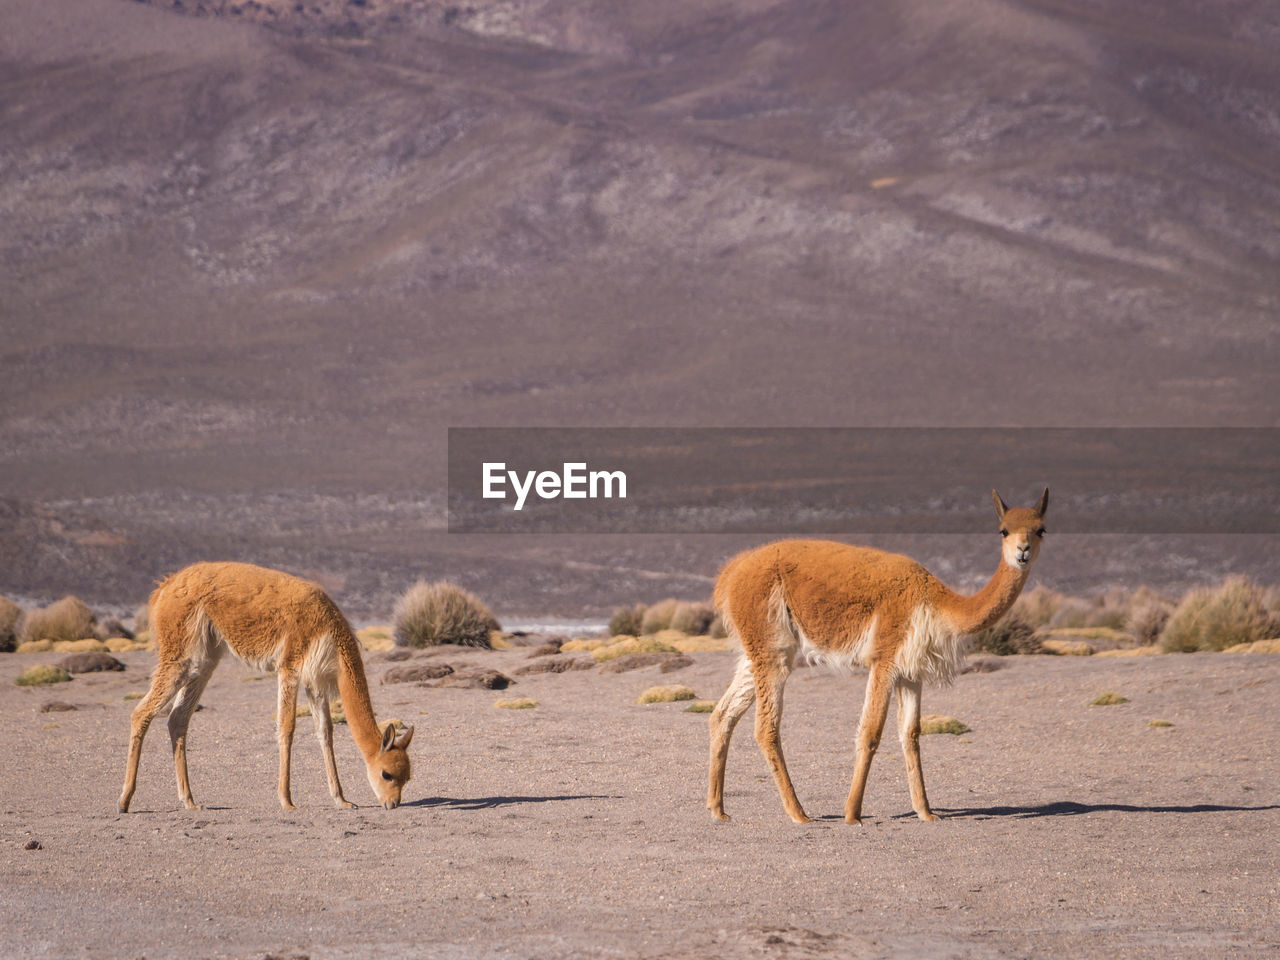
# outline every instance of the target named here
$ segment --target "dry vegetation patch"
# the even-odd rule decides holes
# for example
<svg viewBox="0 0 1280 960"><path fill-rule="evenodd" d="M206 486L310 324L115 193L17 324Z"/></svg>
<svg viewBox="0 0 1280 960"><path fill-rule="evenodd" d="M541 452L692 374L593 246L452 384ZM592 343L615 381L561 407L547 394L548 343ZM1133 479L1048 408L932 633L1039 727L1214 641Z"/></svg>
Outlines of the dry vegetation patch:
<svg viewBox="0 0 1280 960"><path fill-rule="evenodd" d="M89 638L97 638L97 619L92 610L78 598L69 595L44 608L28 613L23 622L21 636L23 642L34 640L73 641Z"/></svg>
<svg viewBox="0 0 1280 960"><path fill-rule="evenodd" d="M708 714L713 712L717 702L713 700L694 700L685 707L684 712L691 713Z"/></svg>
<svg viewBox="0 0 1280 960"><path fill-rule="evenodd" d="M517 710L530 709L536 708L539 704L537 700L527 697L504 699L497 700L494 705L496 708Z"/></svg>
<svg viewBox="0 0 1280 960"><path fill-rule="evenodd" d="M16 678L15 683L21 686L31 686L67 682L72 679L71 675L64 669L58 666L45 664L31 667Z"/></svg>
<svg viewBox="0 0 1280 960"><path fill-rule="evenodd" d="M654 637L616 637L606 645L595 648L591 652L594 659L598 662L605 662L628 654L649 653L678 653L677 649L672 645L659 640Z"/></svg>
<svg viewBox="0 0 1280 960"><path fill-rule="evenodd" d="M1095 706L1099 706L1116 705L1130 702L1128 698L1113 692L1108 691L1101 694L1090 701L1088 705Z"/></svg>
<svg viewBox="0 0 1280 960"><path fill-rule="evenodd" d="M959 735L970 732L971 728L955 717L944 715L926 715L921 717L921 726L920 731L922 735L943 734Z"/></svg>
<svg viewBox="0 0 1280 960"><path fill-rule="evenodd" d="M400 646L424 647L446 644L491 648L491 634L502 629L500 624L486 605L477 596L447 581L418 581L397 602L394 614L394 643Z"/></svg>
<svg viewBox="0 0 1280 960"><path fill-rule="evenodd" d="M696 692L691 688L685 685L652 686L641 693L636 702L642 705L646 704L692 700L696 700Z"/></svg>
<svg viewBox="0 0 1280 960"><path fill-rule="evenodd" d="M1268 639L1280 632L1280 619L1268 605L1268 596L1262 589L1245 577L1233 577L1216 587L1195 589L1185 595L1174 610L1160 634L1160 646L1168 652L1220 651L1238 645Z"/></svg>

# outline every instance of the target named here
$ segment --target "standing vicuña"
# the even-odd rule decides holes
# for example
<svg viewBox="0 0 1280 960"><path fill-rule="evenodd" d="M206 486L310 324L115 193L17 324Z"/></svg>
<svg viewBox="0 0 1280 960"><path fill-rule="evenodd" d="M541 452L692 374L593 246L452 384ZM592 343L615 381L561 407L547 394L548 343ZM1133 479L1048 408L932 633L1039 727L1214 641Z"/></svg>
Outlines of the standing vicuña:
<svg viewBox="0 0 1280 960"><path fill-rule="evenodd" d="M279 799L284 809L293 809L290 790L290 758L298 688L301 683L310 701L324 757L329 788L337 806L352 807L343 796L333 752L330 699L340 693L351 733L365 760L369 781L379 801L389 810L399 804L403 785L411 778L407 751L414 730L410 727L397 737L392 725L380 733L374 717L358 642L336 604L316 585L281 572L241 563L197 563L165 579L150 597L150 624L159 659L149 691L132 713L129 757L119 810L126 813L134 792L143 739L154 716L172 702L168 722L180 798L188 809L199 809L191 794L186 763L186 734L190 718L221 656L229 648L236 657L258 669L278 672Z"/></svg>
<svg viewBox="0 0 1280 960"><path fill-rule="evenodd" d="M867 774L882 733L892 690L897 690L899 733L906 763L913 808L922 820L936 820L926 798L919 751L920 701L922 681L950 682L965 651L966 637L995 623L1017 599L1039 550L1050 491L1046 489L1036 509L1008 508L994 490L993 498L1003 540L1002 561L987 585L974 596L957 595L909 557L827 541L797 540L774 543L737 555L723 569L715 587L715 603L731 636L739 638L745 654L710 719L710 779L707 806L719 819L727 819L723 803L725 763L734 726L753 701L757 703L755 735L771 769L788 815L798 823L808 822L790 780L779 742L783 688L799 650L818 661L871 668L858 732L855 771L845 810L845 822L859 822Z"/></svg>

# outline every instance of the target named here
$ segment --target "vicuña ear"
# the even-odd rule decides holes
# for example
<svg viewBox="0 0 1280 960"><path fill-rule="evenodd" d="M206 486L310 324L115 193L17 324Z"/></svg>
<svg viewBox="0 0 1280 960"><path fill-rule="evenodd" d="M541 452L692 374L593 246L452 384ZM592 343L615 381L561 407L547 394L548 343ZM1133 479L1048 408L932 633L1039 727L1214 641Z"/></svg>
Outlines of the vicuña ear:
<svg viewBox="0 0 1280 960"><path fill-rule="evenodd" d="M992 489L993 502L998 520L1002 520L1008 508L996 490Z"/></svg>
<svg viewBox="0 0 1280 960"><path fill-rule="evenodd" d="M403 750L407 749L412 739L414 732L414 728L411 724L405 731L405 732L395 739L394 743L394 747Z"/></svg>
<svg viewBox="0 0 1280 960"><path fill-rule="evenodd" d="M386 752L391 749L394 744L396 737L395 725L389 722L383 731L380 749L380 752Z"/></svg>
<svg viewBox="0 0 1280 960"><path fill-rule="evenodd" d="M1049 489L1046 487L1037 508L1037 513L1043 518L1046 512L1049 501Z"/></svg>

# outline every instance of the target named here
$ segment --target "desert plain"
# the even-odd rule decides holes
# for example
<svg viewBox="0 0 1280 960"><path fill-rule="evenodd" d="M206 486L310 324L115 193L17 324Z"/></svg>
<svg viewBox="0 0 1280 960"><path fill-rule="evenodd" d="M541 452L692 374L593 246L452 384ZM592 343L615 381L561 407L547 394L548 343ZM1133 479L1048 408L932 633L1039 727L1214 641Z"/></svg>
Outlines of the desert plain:
<svg viewBox="0 0 1280 960"><path fill-rule="evenodd" d="M338 764L353 811L332 806L310 720L301 718L294 746L293 811L281 811L275 795L274 682L229 659L220 667L191 725L189 757L198 812L177 801L166 731L158 719L147 740L133 813L117 814L132 695L146 688L153 652L118 653L127 669L34 689L13 684L18 672L54 653L0 657L0 735L6 745L0 823L5 957L625 957L1252 957L1280 948L1279 751L1274 733L1280 658L1264 654L1189 654L1131 658L1012 656L925 694L924 712L957 716L971 731L923 738L926 783L940 823L913 817L892 721L874 762L861 827L841 821L864 677L803 667L790 680L783 739L796 788L814 822L798 826L786 818L746 717L733 742L727 777L728 824L715 821L704 807L708 719L681 702L638 705L638 694L652 685L681 683L714 700L730 678L735 652L696 652L681 670L517 672L540 660L526 648L487 651L442 647L393 664L380 652L366 657L378 717L412 723L414 775L397 810L377 808L346 727L336 730ZM517 682L505 690L381 682L394 667L437 664L498 670ZM536 699L533 709L497 709L497 699ZM1128 698L1125 704L1090 706L1105 691ZM75 710L40 712L53 699Z"/></svg>

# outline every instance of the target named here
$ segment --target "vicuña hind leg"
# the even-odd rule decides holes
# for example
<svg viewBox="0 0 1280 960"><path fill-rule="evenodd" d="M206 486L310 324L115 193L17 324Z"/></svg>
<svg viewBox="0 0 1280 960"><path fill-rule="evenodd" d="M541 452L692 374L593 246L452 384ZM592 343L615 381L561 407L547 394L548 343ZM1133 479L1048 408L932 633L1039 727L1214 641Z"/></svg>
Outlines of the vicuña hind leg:
<svg viewBox="0 0 1280 960"><path fill-rule="evenodd" d="M924 785L919 746L920 726L921 682L900 680L896 686L898 698L898 728L905 761L913 809L921 820L934 821L939 819L930 809Z"/></svg>
<svg viewBox="0 0 1280 960"><path fill-rule="evenodd" d="M860 823L863 797L870 765L879 744L888 710L892 687L892 666L878 662L873 666L867 682L866 694L858 731L857 752L851 790L846 803L845 817L846 823Z"/></svg>
<svg viewBox="0 0 1280 960"><path fill-rule="evenodd" d="M127 812L136 787L136 782L143 742L147 731L156 714L167 706L177 694L186 671L186 664L179 662L161 662L156 667L148 693L137 705L131 714L131 733L124 785L118 804L118 810L122 813Z"/></svg>
<svg viewBox="0 0 1280 960"><path fill-rule="evenodd" d="M343 808L354 808L356 805L346 800L343 795L333 750L333 726L328 696L317 694L308 689L307 693L312 706L316 732L320 743L324 759L329 790L337 806Z"/></svg>
<svg viewBox="0 0 1280 960"><path fill-rule="evenodd" d="M186 736L191 718L218 662L218 653L214 652L208 659L204 660L194 672L186 674L185 681L178 692L169 715L168 725L175 766L175 773L179 798L188 810L202 809L194 800L189 782L186 752Z"/></svg>
<svg viewBox="0 0 1280 960"><path fill-rule="evenodd" d="M791 669L790 659L775 654L775 659L765 664L758 664L754 670L757 704L755 723L756 739L769 765L788 816L798 823L810 822L797 798L787 770L780 743L780 728L783 704L783 687Z"/></svg>
<svg viewBox="0 0 1280 960"><path fill-rule="evenodd" d="M725 769L731 738L738 721L755 700L755 684L749 659L744 656L739 660L732 680L710 717L710 750L709 783L707 806L719 820L729 820L724 810L723 798Z"/></svg>

